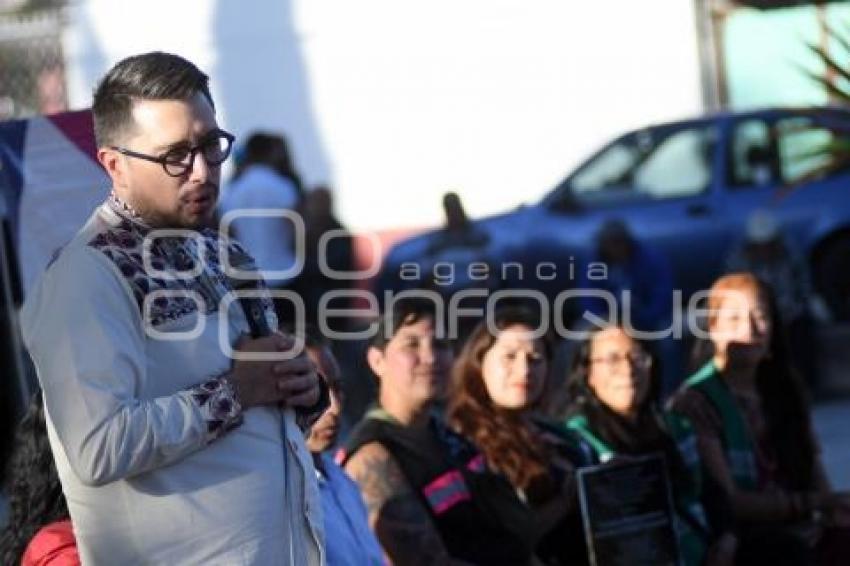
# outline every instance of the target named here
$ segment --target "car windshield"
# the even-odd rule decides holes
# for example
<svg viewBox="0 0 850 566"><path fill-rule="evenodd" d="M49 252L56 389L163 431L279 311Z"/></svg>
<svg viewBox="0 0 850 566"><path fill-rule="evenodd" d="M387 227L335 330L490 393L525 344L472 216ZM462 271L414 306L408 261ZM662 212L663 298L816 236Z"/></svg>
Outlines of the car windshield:
<svg viewBox="0 0 850 566"><path fill-rule="evenodd" d="M570 196L583 204L635 198L663 199L696 195L706 190L711 182L712 163L716 137L715 128L709 124L675 129L647 129L625 136L613 143L587 162L570 178L562 189L571 192Z"/></svg>

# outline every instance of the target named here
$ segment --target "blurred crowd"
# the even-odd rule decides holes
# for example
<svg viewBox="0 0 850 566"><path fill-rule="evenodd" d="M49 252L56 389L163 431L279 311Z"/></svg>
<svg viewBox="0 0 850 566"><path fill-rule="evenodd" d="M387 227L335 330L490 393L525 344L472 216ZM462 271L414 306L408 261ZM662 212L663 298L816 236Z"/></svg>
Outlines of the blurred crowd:
<svg viewBox="0 0 850 566"><path fill-rule="evenodd" d="M808 392L819 372L813 329L823 310L812 292L806 265L782 236L781 227L767 211L756 212L728 260L729 273L717 278L706 299L705 338L637 340L632 329L649 332L669 328L673 317L671 268L664 256L633 237L626 222L614 218L600 229L593 259L608 266L605 281L580 280L577 285L609 291L615 298L630 290L632 328L617 324L580 324L582 340L556 339L533 304L517 302L496 309L492 321L471 320L454 341L445 339L446 311L423 297L401 298L385 306L368 343L336 344L316 329L320 298L330 291L350 288L350 281L328 277L320 262L339 272L355 268L353 239L334 215L329 187L304 188L282 136L258 132L240 149L233 178L220 203L219 218L253 255L260 269L277 274L267 282L271 289L301 296L307 317L299 317L288 300L276 301L278 318L305 341L307 351L329 387L331 404L306 438L320 487L328 564L584 564L589 558L577 486L578 469L655 454L663 455L672 494L672 513L679 552L684 564L850 564L850 495L831 489L811 422ZM11 470L9 523L0 539L1 564L73 564L76 557L72 526L48 443L42 401L37 395L19 429ZM433 258L451 253L456 262L483 258L488 236L471 225L456 194L444 198L447 225L425 253ZM303 220L303 232L274 217L228 219L228 212L263 207ZM604 321L612 304L587 298L578 307ZM306 254L298 259L295 239L303 237ZM374 380L368 384L358 378L364 368Z"/></svg>

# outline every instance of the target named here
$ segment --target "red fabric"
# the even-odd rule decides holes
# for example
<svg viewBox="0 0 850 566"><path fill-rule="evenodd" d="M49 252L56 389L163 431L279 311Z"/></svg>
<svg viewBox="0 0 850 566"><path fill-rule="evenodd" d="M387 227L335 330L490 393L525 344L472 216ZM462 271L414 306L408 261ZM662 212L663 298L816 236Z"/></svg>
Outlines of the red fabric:
<svg viewBox="0 0 850 566"><path fill-rule="evenodd" d="M97 162L97 151L93 127L93 118L90 110L66 112L51 115L46 117L72 142L85 154L89 156L93 161Z"/></svg>
<svg viewBox="0 0 850 566"><path fill-rule="evenodd" d="M28 545L22 559L21 566L80 566L80 561L70 519L48 524L38 531Z"/></svg>

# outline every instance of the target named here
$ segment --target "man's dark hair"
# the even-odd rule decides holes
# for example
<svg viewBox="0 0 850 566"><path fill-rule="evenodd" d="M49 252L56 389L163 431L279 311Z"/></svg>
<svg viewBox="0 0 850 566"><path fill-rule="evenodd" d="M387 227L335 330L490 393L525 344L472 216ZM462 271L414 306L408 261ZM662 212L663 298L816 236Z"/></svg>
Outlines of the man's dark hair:
<svg viewBox="0 0 850 566"><path fill-rule="evenodd" d="M133 119L131 113L133 103L138 100L189 100L200 91L213 106L208 82L210 78L191 62L177 55L161 52L151 52L129 57L116 64L103 78L95 90L92 107L95 135L98 147L103 147L117 144L119 136L131 128Z"/></svg>

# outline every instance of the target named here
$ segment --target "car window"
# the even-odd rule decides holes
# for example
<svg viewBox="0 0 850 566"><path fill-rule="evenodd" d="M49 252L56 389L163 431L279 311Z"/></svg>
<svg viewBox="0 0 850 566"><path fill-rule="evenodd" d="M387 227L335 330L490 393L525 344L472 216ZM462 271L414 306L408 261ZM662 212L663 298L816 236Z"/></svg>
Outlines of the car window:
<svg viewBox="0 0 850 566"><path fill-rule="evenodd" d="M579 171L574 177L571 184L573 189L576 193L592 192L609 187L620 185L637 163L640 157L640 153L632 141L622 141L609 147Z"/></svg>
<svg viewBox="0 0 850 566"><path fill-rule="evenodd" d="M640 191L657 198L669 198L695 195L704 191L708 186L711 179L711 154L714 146L713 137L709 128L680 130L665 138L648 157L635 174L635 184Z"/></svg>
<svg viewBox="0 0 850 566"><path fill-rule="evenodd" d="M779 183L779 167L770 125L762 119L747 119L738 123L733 130L729 159L730 171L728 183L731 188L749 188L771 186Z"/></svg>
<svg viewBox="0 0 850 566"><path fill-rule="evenodd" d="M782 119L777 122L777 133L782 175L786 184L792 184L803 180L818 173L829 164L829 156L824 153L824 149L839 141L837 136L828 129L818 125L809 117L799 116ZM848 141L845 137L844 144Z"/></svg>
<svg viewBox="0 0 850 566"><path fill-rule="evenodd" d="M657 199L662 199L696 195L706 190L711 181L712 157L716 136L714 126L702 126L665 132L646 130L624 138L610 146L582 167L571 179L570 186L574 195L584 201L603 200L606 193L615 190L619 196L623 193Z"/></svg>

